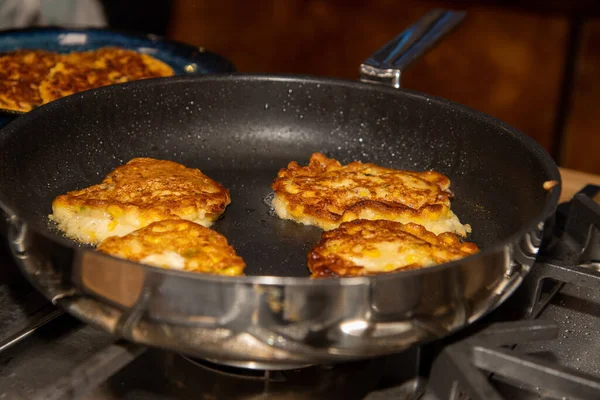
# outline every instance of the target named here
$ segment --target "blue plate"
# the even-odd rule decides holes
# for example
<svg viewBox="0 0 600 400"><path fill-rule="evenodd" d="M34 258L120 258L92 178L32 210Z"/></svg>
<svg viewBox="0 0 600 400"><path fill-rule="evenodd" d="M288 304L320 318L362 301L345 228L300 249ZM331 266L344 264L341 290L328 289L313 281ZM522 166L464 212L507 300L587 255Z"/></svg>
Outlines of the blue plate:
<svg viewBox="0 0 600 400"><path fill-rule="evenodd" d="M154 35L146 35L106 29L69 29L50 27L46 28L32 28L0 31L0 53L5 53L21 49L37 49L65 53L92 50L107 46L115 46L148 54L166 63L172 67L176 75L235 72L235 68L230 61L219 55L203 49L179 42L170 40ZM4 125L24 112L0 109L0 127Z"/></svg>

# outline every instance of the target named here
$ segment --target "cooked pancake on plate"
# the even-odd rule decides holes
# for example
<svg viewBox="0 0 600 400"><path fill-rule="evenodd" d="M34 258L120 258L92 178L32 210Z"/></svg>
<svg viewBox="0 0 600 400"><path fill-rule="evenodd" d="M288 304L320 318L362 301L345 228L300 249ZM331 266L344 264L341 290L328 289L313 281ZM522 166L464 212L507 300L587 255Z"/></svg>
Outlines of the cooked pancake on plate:
<svg viewBox="0 0 600 400"><path fill-rule="evenodd" d="M56 64L50 71L48 75L39 85L39 92L41 99L44 104L62 97L86 90L113 84L126 82L127 80L118 72L106 69L92 68L88 68L78 65L63 61Z"/></svg>
<svg viewBox="0 0 600 400"><path fill-rule="evenodd" d="M50 217L65 235L82 243L95 244L111 236L123 236L156 221L179 218L192 221L207 227L222 215L230 201L229 191L197 169L188 168L181 164L171 161L148 158L134 158L126 164L114 169L101 183L79 190L75 190L55 198L52 204L53 213Z"/></svg>
<svg viewBox="0 0 600 400"><path fill-rule="evenodd" d="M301 166L295 161L289 163L288 167L281 169L272 185L275 194L272 204L278 217L307 225L314 225L326 230L334 229L344 222L360 219L378 220L383 219L407 223L412 222L422 225L428 230L434 233L452 232L465 237L471 230L470 226L461 224L458 218L450 209L450 181L446 176L434 171L417 172L397 170L381 167L371 163L353 162L344 166L337 160L328 158L321 153L314 153L311 157L308 166Z"/></svg>
<svg viewBox="0 0 600 400"><path fill-rule="evenodd" d="M150 55L116 47L105 47L95 50L62 54L40 50L19 50L0 56L0 108L26 112L40 105L77 92L102 86L140 79L171 76L175 73L170 66Z"/></svg>
<svg viewBox="0 0 600 400"><path fill-rule="evenodd" d="M225 237L213 230L189 221L178 219L172 219L156 222L122 237L113 236L106 239L96 249L100 251L118 257L162 268L203 273L233 276L242 275L246 263L236 253Z"/></svg>
<svg viewBox="0 0 600 400"><path fill-rule="evenodd" d="M85 52L75 52L62 56L59 61L50 71L47 76L40 84L40 94L44 104L70 94L98 87L140 79L168 76L174 75L174 71L166 64L148 55L129 50L112 47L105 47L97 50Z"/></svg>
<svg viewBox="0 0 600 400"><path fill-rule="evenodd" d="M130 80L167 76L174 75L173 69L165 63L147 54L139 53L135 51L113 47L104 47L96 51L91 55L98 58L94 65L98 68L102 68L117 71L123 76Z"/></svg>
<svg viewBox="0 0 600 400"><path fill-rule="evenodd" d="M17 80L38 80L46 75L51 67L56 63L56 60L59 54L42 50L18 50L0 56L0 73L4 79Z"/></svg>
<svg viewBox="0 0 600 400"><path fill-rule="evenodd" d="M426 267L460 259L478 252L478 247L473 243L461 242L455 234L447 232L437 235L428 231L422 226L412 223L405 224L383 220L359 220L343 223L336 229L324 232L319 242L310 252L308 258L308 265L312 278L327 277L346 277L372 275Z"/></svg>
<svg viewBox="0 0 600 400"><path fill-rule="evenodd" d="M8 110L26 112L41 104L41 98L39 94L39 90L38 85L29 81L0 80L0 108Z"/></svg>
<svg viewBox="0 0 600 400"><path fill-rule="evenodd" d="M16 111L29 111L42 102L39 92L39 85L55 63L58 55L55 53L39 50L21 50L9 53L0 57L0 108L8 109Z"/></svg>

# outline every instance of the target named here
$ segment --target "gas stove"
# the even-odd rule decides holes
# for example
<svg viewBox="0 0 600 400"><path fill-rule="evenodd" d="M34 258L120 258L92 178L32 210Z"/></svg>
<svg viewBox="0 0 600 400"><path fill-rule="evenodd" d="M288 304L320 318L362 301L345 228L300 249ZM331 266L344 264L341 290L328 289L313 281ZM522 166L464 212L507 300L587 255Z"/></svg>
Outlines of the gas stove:
<svg viewBox="0 0 600 400"><path fill-rule="evenodd" d="M475 324L445 339L393 355L334 365L313 365L297 369L273 371L226 366L158 349L148 348L123 341L62 313L35 291L22 276L12 261L6 248L0 250L0 399L205 399L329 399L334 398L376 400L385 399L421 399L425 400L466 399L600 399L600 297L600 187L589 185L568 202L560 205L547 233L537 261L523 285L506 303Z"/></svg>

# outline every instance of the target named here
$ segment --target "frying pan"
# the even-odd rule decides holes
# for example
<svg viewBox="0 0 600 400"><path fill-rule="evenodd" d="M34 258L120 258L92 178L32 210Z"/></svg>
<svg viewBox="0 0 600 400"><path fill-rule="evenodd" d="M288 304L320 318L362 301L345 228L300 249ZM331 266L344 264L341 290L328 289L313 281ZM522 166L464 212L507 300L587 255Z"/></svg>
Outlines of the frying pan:
<svg viewBox="0 0 600 400"><path fill-rule="evenodd" d="M535 260L545 224L553 214L560 194L560 173L550 156L533 140L496 119L450 101L399 88L400 70L458 22L463 14L439 10L426 15L361 66L363 82L304 76L230 74L162 78L111 86L68 96L25 114L0 131L0 204L6 218L0 219L21 270L44 295L76 317L129 340L219 362L249 367L282 368L309 363L337 362L391 353L442 337L468 325L502 303L521 282ZM355 159L401 169L436 170L450 177L455 195L452 207L463 222L473 225L472 239L483 251L461 260L428 268L368 277L311 280L306 265L307 253L320 237L321 230L274 217L268 205L270 186L278 170L293 160L303 163L317 150L346 163ZM52 199L59 194L100 182L105 174L136 156L170 159L201 170L230 189L233 202L213 228L225 235L248 264L245 277L223 277L172 271L121 260L75 244L61 236L48 221Z"/></svg>

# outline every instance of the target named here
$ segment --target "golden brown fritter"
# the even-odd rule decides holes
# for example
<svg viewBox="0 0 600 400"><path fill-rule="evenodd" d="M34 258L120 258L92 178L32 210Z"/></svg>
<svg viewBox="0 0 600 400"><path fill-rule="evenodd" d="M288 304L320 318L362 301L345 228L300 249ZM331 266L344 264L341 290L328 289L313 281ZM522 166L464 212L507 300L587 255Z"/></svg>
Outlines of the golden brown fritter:
<svg viewBox="0 0 600 400"><path fill-rule="evenodd" d="M174 74L173 69L165 63L147 54L140 53L130 50L113 47L104 47L95 52L98 58L94 66L118 72L128 80L132 80L157 77L170 76Z"/></svg>
<svg viewBox="0 0 600 400"><path fill-rule="evenodd" d="M191 222L179 219L173 219L156 222L122 237L112 236L103 241L97 249L102 252L118 257L141 263L169 269L230 276L242 275L245 265L243 260L228 243L226 238L213 230Z"/></svg>
<svg viewBox="0 0 600 400"><path fill-rule="evenodd" d="M146 158L136 158L114 170L99 184L58 196L52 203L53 213L50 217L67 236L84 243L95 244L110 236L122 236L156 221L178 218L189 220L209 227L225 210L230 201L229 191L197 169L188 168L176 162Z"/></svg>
<svg viewBox="0 0 600 400"><path fill-rule="evenodd" d="M0 108L16 111L26 112L41 104L42 100L39 94L39 84L49 72L56 61L57 54L39 50L19 50L0 57Z"/></svg>
<svg viewBox="0 0 600 400"><path fill-rule="evenodd" d="M311 157L308 166L303 167L293 160L286 168L281 169L272 185L275 195L273 202L274 209L280 218L293 220L306 225L315 225L325 230L334 229L341 223L358 219L385 219L405 223L412 222L421 224L434 233L451 232L464 236L470 231L470 226L461 224L450 208L450 180L442 174L432 171L421 172L396 170L382 167L370 163L354 162L343 166L336 159L330 159L319 153L314 153Z"/></svg>
<svg viewBox="0 0 600 400"><path fill-rule="evenodd" d="M16 81L22 80L31 81L39 81L44 78L49 71L56 62L58 54L56 53L40 50L19 50L5 54L0 57L0 76L4 79Z"/></svg>
<svg viewBox="0 0 600 400"><path fill-rule="evenodd" d="M102 86L135 80L175 75L173 69L165 63L149 55L115 47L104 47L96 50L63 54L40 50L19 50L0 56L0 108L26 112L37 106L70 94Z"/></svg>
<svg viewBox="0 0 600 400"><path fill-rule="evenodd" d="M319 242L310 252L308 258L308 266L313 278L328 277L345 277L371 275L425 267L460 259L478 252L478 247L473 243L461 242L457 236L448 232L436 235L428 231L422 226L411 223L406 224L383 220L355 220L343 223L336 229L324 232Z"/></svg>
<svg viewBox="0 0 600 400"><path fill-rule="evenodd" d="M29 111L41 103L38 86L34 83L26 81L0 80L0 108L13 111L25 112Z"/></svg>
<svg viewBox="0 0 600 400"><path fill-rule="evenodd" d="M71 94L94 88L141 79L170 76L175 72L166 64L148 55L129 50L112 47L105 47L97 50L85 52L75 52L62 56L59 61L49 73L45 80L40 85L40 93L42 100L46 103Z"/></svg>
<svg viewBox="0 0 600 400"><path fill-rule="evenodd" d="M106 69L86 68L79 65L64 61L58 63L52 68L47 77L39 84L39 94L44 104L49 102L72 94L91 89L118 83L127 82L118 72Z"/></svg>

